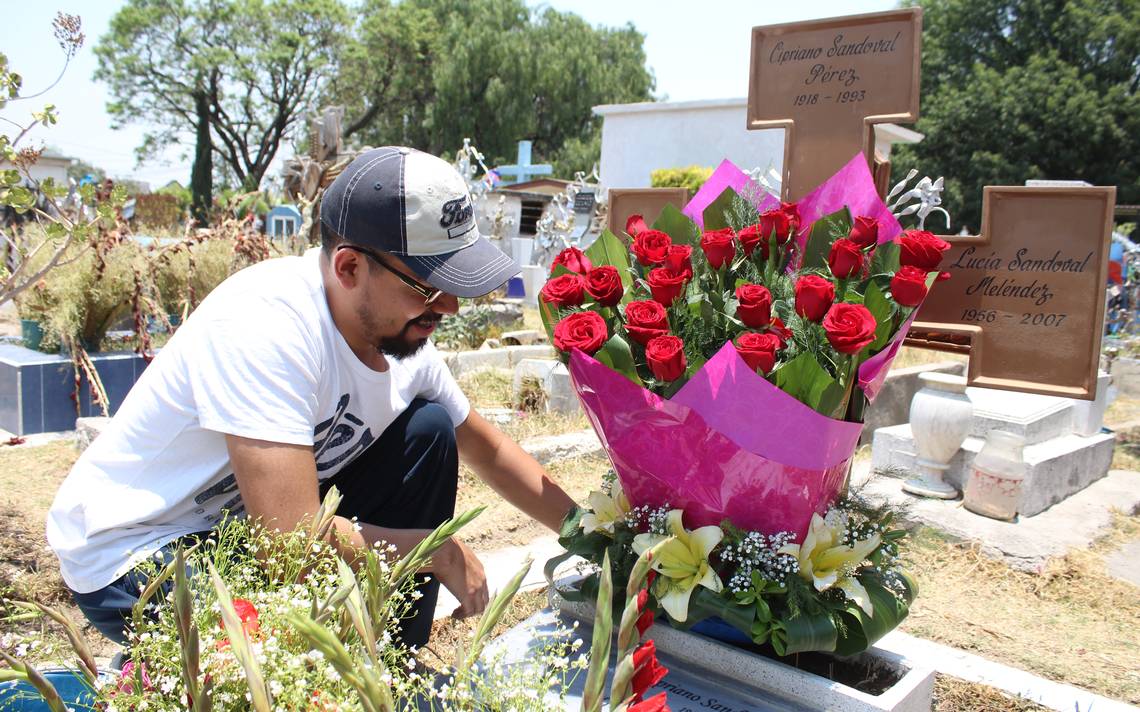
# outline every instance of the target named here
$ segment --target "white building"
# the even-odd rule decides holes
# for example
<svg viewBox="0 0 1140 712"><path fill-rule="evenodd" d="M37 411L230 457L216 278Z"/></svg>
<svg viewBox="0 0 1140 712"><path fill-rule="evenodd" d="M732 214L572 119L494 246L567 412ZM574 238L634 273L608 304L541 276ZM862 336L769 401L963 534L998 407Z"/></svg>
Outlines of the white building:
<svg viewBox="0 0 1140 712"><path fill-rule="evenodd" d="M637 188L650 186L650 174L653 170L694 165L715 168L725 157L744 170L773 167L778 171L782 168L784 130L780 129L766 130L746 130L747 98L681 102L650 102L594 106L593 112L603 118L600 172L602 183L609 188ZM889 157L892 143L916 143L924 137L921 133L893 124L878 124L876 128L876 150L880 156Z"/></svg>
<svg viewBox="0 0 1140 712"><path fill-rule="evenodd" d="M40 182L49 177L53 179L56 185L66 187L68 183L67 170L74 160L63 155L53 148L47 147L37 161L30 167L29 172L35 181ZM16 167L4 159L0 159L0 170L12 170Z"/></svg>

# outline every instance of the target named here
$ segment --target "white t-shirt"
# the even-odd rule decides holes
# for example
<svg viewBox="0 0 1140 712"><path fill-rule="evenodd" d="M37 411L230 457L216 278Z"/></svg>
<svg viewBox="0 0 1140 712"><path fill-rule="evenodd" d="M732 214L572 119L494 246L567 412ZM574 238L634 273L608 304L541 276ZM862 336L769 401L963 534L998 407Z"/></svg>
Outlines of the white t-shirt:
<svg viewBox="0 0 1140 712"><path fill-rule="evenodd" d="M372 371L356 357L331 320L319 268L319 248L303 256L274 259L243 269L216 288L198 307L143 373L104 432L80 457L58 492L47 520L47 539L59 557L63 579L75 592L92 592L111 583L171 540L215 526L223 511L240 512L242 507L223 434L313 447L319 479L329 479L373 442L414 398L421 397L444 405L456 427L465 420L471 407L431 343L407 359L388 358L388 372Z"/></svg>

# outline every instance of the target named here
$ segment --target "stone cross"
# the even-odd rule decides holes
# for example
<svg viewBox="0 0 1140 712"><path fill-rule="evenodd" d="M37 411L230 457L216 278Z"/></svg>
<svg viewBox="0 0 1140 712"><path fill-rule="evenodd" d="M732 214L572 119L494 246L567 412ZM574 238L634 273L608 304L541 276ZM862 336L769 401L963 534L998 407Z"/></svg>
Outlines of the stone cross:
<svg viewBox="0 0 1140 712"><path fill-rule="evenodd" d="M552 174L552 166L548 164L531 164L532 142L527 140L518 142L517 164L500 166L495 169L500 175L509 174L515 176L515 180L509 183L524 183L534 176Z"/></svg>
<svg viewBox="0 0 1140 712"><path fill-rule="evenodd" d="M984 189L982 227L977 236L942 236L953 245L941 263L951 279L935 283L917 315L906 341L908 345L969 354L968 385L1089 400L1095 398L1105 307L1105 295L1116 187L990 187Z"/></svg>
<svg viewBox="0 0 1140 712"><path fill-rule="evenodd" d="M921 8L910 9L753 28L747 123L748 130L784 128L783 199L796 201L836 172L858 152L864 152L870 165L874 159L874 124L888 122L912 122L918 119L921 35Z"/></svg>

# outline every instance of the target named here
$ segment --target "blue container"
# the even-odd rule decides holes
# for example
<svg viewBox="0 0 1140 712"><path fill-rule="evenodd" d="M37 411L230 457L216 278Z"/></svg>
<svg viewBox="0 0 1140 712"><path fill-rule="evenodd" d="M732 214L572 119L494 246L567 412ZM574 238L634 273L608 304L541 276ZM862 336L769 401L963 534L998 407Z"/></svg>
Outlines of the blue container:
<svg viewBox="0 0 1140 712"><path fill-rule="evenodd" d="M516 276L509 279L507 283L507 298L525 298L525 293L524 284L521 277Z"/></svg>
<svg viewBox="0 0 1140 712"><path fill-rule="evenodd" d="M750 645L754 642L748 635L718 617L710 617L694 624L690 631L724 642L737 645Z"/></svg>
<svg viewBox="0 0 1140 712"><path fill-rule="evenodd" d="M41 674L54 686L66 706L77 711L88 710L95 710L95 696L85 679L77 670L61 668L41 670ZM0 712L49 712L49 707L35 688L29 683L21 681L0 682ZM109 677L117 673L99 673Z"/></svg>

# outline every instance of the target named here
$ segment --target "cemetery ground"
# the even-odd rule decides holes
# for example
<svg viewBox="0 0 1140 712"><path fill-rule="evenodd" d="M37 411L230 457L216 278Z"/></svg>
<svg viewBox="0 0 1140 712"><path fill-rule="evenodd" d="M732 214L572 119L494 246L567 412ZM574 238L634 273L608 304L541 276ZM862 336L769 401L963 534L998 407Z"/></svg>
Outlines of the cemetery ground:
<svg viewBox="0 0 1140 712"><path fill-rule="evenodd" d="M901 629L909 634L1122 701L1140 705L1140 592L1135 585L1109 575L1108 559L1126 543L1140 541L1140 516L1117 513L1110 528L1089 548L1051 559L1038 574L1018 571L983 555L976 544L953 541L928 528L914 529L906 555L908 570L919 580L920 596ZM70 439L0 447L0 595L37 600L58 608L78 624L84 621L61 582L55 558L44 540L43 523L55 491L79 453ZM480 553L529 544L551 533L512 508L466 469L461 471L458 511L486 505L486 510L462 535ZM1035 710L1047 708L992 688L939 674L935 690L935 710ZM1140 470L1140 400L1121 397L1110 407L1105 424L1119 432L1113 469ZM577 501L583 501L609 466L601 452L549 462L548 470ZM517 441L584 430L589 426L584 416L516 412L500 426ZM460 380L476 407L513 411L510 373L489 371L463 375ZM435 624L432 642L420 655L421 664L437 670L455 657L456 646L474 631L475 621L441 618ZM37 635L42 642L29 654L41 660L70 660L66 640L59 628L33 619L0 622L0 634ZM496 633L503 632L546 605L546 593L540 587L522 591ZM87 626L83 631L98 657L109 658L116 649ZM898 367L944 359L944 355L908 350L900 357ZM869 459L868 447L857 456Z"/></svg>

